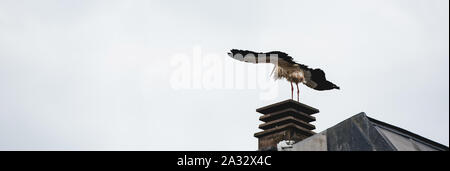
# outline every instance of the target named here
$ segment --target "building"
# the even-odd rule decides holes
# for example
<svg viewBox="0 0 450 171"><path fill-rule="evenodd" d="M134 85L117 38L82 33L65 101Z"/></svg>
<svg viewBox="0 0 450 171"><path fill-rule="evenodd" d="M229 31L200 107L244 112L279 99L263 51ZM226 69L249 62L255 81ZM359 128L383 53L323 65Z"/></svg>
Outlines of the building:
<svg viewBox="0 0 450 171"><path fill-rule="evenodd" d="M293 100L287 100L257 109L256 111L264 115L259 118L264 122L258 127L264 130L253 135L258 138L258 150L264 151L267 150L290 151L449 151L448 147L403 129L374 119L369 117L364 113L358 114L339 123L338 124L319 133L312 132L316 127L309 122L316 121L312 115L319 113L319 110Z"/></svg>

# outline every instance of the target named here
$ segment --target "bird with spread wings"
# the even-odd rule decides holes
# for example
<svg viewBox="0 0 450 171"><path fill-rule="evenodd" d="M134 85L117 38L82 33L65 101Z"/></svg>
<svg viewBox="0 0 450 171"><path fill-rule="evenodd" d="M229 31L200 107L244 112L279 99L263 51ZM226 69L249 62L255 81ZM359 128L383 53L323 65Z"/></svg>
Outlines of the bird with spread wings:
<svg viewBox="0 0 450 171"><path fill-rule="evenodd" d="M316 69L309 68L308 66L295 62L292 57L287 54L283 52L277 51L273 51L264 53L260 52L256 52L245 50L232 49L228 54L231 57L237 60L245 62L254 63L272 63L275 65L273 70L271 74L275 74L274 75L275 80L284 78L291 83L291 97L293 100L293 94L294 90L293 83L295 83L297 88L297 101L299 101L299 92L298 83L302 83L311 88L319 91L336 89L340 89L337 85L327 80L326 80L324 71L318 68Z"/></svg>

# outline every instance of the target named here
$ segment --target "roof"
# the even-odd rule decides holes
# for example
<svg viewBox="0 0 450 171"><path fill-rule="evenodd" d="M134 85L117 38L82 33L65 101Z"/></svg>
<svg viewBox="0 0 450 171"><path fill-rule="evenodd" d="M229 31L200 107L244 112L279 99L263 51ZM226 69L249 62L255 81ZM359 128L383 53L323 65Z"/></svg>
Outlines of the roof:
<svg viewBox="0 0 450 171"><path fill-rule="evenodd" d="M282 149L288 151L449 151L448 147L403 129L377 120L369 117L364 113L359 113L322 132L296 143L292 145L292 148L288 148Z"/></svg>

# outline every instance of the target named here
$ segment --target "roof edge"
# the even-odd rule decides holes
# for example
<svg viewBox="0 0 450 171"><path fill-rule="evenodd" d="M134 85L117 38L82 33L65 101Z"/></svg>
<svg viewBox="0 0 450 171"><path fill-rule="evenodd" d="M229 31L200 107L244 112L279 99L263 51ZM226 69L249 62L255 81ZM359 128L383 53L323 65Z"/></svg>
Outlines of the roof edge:
<svg viewBox="0 0 450 171"><path fill-rule="evenodd" d="M415 138L423 143L431 145L436 147L440 149L445 151L449 151L449 147L424 137L409 131L399 127L383 122L370 117L366 115L366 116L372 124L373 123L378 126L389 129L389 130L393 131Z"/></svg>

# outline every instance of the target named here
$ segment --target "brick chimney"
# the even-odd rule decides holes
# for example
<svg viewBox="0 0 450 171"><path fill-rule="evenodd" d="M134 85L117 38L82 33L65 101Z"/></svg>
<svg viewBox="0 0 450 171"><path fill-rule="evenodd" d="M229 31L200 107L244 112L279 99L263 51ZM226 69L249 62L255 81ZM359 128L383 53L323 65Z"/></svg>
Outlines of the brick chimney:
<svg viewBox="0 0 450 171"><path fill-rule="evenodd" d="M319 110L309 106L290 99L284 101L273 104L255 110L259 113L264 114L258 119L266 123L264 123L259 125L259 128L263 130L263 131L255 133L254 135L258 140L258 151L272 150L276 150L278 142L285 140L294 141L295 143L307 138L315 134L316 133L311 130L315 130L315 126L309 123L317 120L312 115L320 112Z"/></svg>

